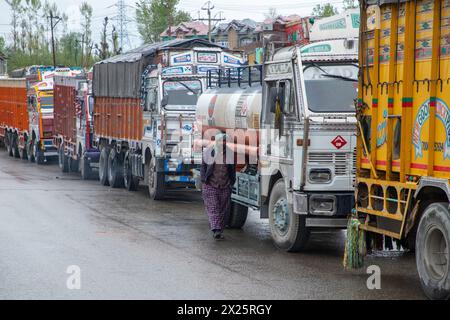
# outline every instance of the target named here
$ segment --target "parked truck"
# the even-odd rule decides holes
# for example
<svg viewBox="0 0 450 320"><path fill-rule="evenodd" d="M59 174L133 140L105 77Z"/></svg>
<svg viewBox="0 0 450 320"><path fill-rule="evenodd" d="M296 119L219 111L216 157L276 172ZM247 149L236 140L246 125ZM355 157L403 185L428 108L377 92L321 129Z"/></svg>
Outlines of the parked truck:
<svg viewBox="0 0 450 320"><path fill-rule="evenodd" d="M58 151L58 162L62 172L80 172L83 180L91 179L94 175L93 168L98 166L98 162L100 153L97 149L93 148L93 105L91 73L87 74L83 73L76 76L56 76L54 82L54 117L55 121L54 132L54 144Z"/></svg>
<svg viewBox="0 0 450 320"><path fill-rule="evenodd" d="M204 79L208 70L216 69L224 65L230 66L243 64L242 56L222 51L222 47L200 39L182 40L178 39L142 47L125 54L100 62L94 66L93 92L95 100L94 113L95 126L94 143L101 152L99 163L99 177L102 184L117 187L125 186L129 190L136 190L140 183L148 186L150 197L156 200L163 199L167 190L186 189L195 189L195 182L192 176L192 170L196 167L192 153L195 110L198 97L206 87Z"/></svg>
<svg viewBox="0 0 450 320"><path fill-rule="evenodd" d="M450 299L450 187L449 183L450 171L450 36L449 28L450 14L450 1L438 0L396 1L381 1L363 0L361 4L362 20L361 26L360 65L361 69L358 108L358 162L356 202L362 229L370 233L382 235L401 241L405 246L415 251L418 274L426 296L435 299Z"/></svg>
<svg viewBox="0 0 450 320"><path fill-rule="evenodd" d="M55 74L70 73L71 69L61 68L55 69L51 67L34 66L13 72L13 74L20 78L14 78L0 79L0 90L2 93L2 102L0 106L3 120L0 124L0 136L4 141L9 155L40 164L43 164L48 158L57 156L57 152L53 144L53 78Z"/></svg>
<svg viewBox="0 0 450 320"><path fill-rule="evenodd" d="M312 231L328 228L345 228L353 205L356 147L354 101L357 96L357 42L337 39L312 44L322 50L307 50L308 47L288 47L275 50L266 49L264 66L241 68L237 71L220 73L218 81L214 76L210 82L213 86L199 98L197 110L197 134L201 134L196 145L207 146L218 131L228 135L227 146L236 153L231 157L237 164L237 181L233 189L229 226L239 228L243 226L250 208L259 211L261 218L268 218L272 237L277 247L292 252L303 250Z"/></svg>
<svg viewBox="0 0 450 320"><path fill-rule="evenodd" d="M13 79L7 78L5 79L0 79L0 140L5 146L7 151L10 156L20 157L19 149L20 139L24 139L28 135L29 129L29 120L27 106L27 85L25 79Z"/></svg>
<svg viewBox="0 0 450 320"><path fill-rule="evenodd" d="M9 155L40 164L44 164L46 156L50 156L53 150L46 149L47 137L52 130L52 92L48 81L51 68L37 66L24 69L15 73L21 78L16 78L0 79L0 85L3 92L2 104L3 120L0 135L3 139Z"/></svg>

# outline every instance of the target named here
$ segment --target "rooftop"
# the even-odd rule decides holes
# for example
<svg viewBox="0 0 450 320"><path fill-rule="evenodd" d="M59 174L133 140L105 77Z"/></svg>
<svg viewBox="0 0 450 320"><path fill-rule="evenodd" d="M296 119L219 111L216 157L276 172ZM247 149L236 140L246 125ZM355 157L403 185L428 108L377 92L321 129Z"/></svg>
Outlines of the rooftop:
<svg viewBox="0 0 450 320"><path fill-rule="evenodd" d="M171 26L161 33L160 37L166 37L171 36L175 34L182 33L186 36L206 36L208 33L208 26L202 22L197 21L194 21L190 22L183 22L176 26Z"/></svg>

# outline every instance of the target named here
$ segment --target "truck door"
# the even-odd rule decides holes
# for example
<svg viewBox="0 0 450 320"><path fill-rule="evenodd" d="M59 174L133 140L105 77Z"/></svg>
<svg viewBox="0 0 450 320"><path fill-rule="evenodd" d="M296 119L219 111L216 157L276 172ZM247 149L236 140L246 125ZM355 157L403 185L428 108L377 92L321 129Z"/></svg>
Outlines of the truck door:
<svg viewBox="0 0 450 320"><path fill-rule="evenodd" d="M293 159L292 143L294 126L297 121L297 112L295 104L295 93L292 79L282 79L274 81L266 81L266 100L264 114L263 125L266 130L264 130L262 139L266 138L265 145L267 146L266 155L271 161L287 164L291 163Z"/></svg>

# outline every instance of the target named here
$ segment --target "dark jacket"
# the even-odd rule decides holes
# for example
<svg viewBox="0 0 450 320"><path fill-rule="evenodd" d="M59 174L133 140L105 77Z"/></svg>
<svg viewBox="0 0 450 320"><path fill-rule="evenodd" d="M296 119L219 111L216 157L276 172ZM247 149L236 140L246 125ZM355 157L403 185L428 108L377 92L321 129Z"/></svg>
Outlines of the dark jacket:
<svg viewBox="0 0 450 320"><path fill-rule="evenodd" d="M203 156L201 168L200 172L201 174L201 179L202 183L208 183L209 180L213 172L215 165L215 163L211 164L208 164L213 162L211 158L214 158L215 154L215 150L211 150L211 148L207 148L204 153ZM233 164L227 164L228 173L230 181L231 186L235 185L236 179L236 166ZM227 148L227 152L233 152L228 149ZM211 160L211 161L205 161L207 160Z"/></svg>

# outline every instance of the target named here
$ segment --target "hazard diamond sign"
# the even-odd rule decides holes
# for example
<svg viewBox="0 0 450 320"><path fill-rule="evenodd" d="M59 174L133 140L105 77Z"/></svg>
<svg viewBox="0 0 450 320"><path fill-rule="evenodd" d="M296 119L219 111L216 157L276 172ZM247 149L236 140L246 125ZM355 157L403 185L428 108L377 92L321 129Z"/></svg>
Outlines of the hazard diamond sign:
<svg viewBox="0 0 450 320"><path fill-rule="evenodd" d="M347 141L341 136L337 136L331 143L338 149L340 149L344 147L346 144L347 146Z"/></svg>

